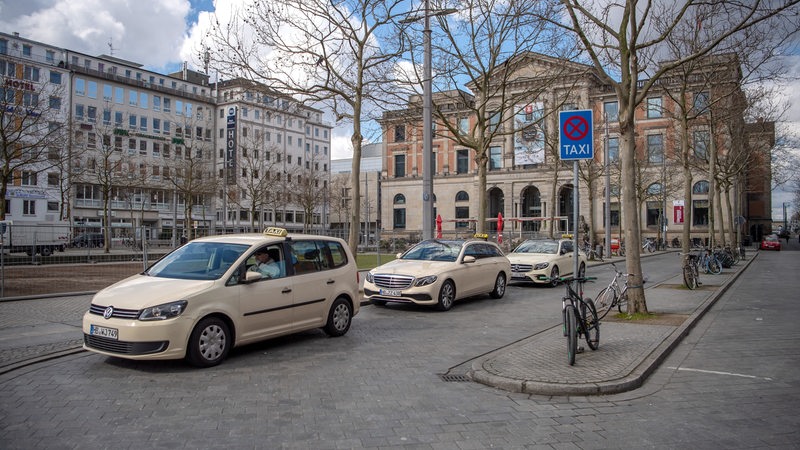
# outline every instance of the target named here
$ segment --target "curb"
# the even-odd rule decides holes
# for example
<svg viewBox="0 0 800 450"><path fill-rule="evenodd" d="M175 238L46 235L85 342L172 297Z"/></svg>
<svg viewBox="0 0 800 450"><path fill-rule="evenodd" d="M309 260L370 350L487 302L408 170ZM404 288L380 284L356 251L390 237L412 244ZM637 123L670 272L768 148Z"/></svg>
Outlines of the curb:
<svg viewBox="0 0 800 450"><path fill-rule="evenodd" d="M471 368L467 373L467 377L476 382L512 392L540 395L561 396L579 395L579 396L615 394L634 390L642 386L646 380L670 354L706 313L724 294L758 256L758 252L754 252L753 256L747 260L746 264L712 294L679 326L668 336L645 356L628 375L616 379L598 383L564 384L512 379L490 373L482 368L484 362L497 354L520 345L524 345L529 340L539 335L561 327L561 323L515 343L484 355L472 362Z"/></svg>

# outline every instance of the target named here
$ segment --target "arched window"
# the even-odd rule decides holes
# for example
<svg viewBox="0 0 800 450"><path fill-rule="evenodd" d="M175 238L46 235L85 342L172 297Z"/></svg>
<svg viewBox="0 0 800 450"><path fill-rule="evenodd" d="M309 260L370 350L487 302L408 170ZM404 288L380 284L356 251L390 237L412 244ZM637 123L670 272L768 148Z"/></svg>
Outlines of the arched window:
<svg viewBox="0 0 800 450"><path fill-rule="evenodd" d="M456 195L455 197L455 201L459 202L460 201L469 201L469 195L467 192L463 191L459 191Z"/></svg>
<svg viewBox="0 0 800 450"><path fill-rule="evenodd" d="M396 194L394 198L393 219L393 228L398 229L405 229L406 225L406 211L404 207L406 200L404 194Z"/></svg>
<svg viewBox="0 0 800 450"><path fill-rule="evenodd" d="M704 180L701 180L694 184L692 192L694 193L692 194L708 194L709 192L709 182Z"/></svg>
<svg viewBox="0 0 800 450"><path fill-rule="evenodd" d="M647 194L650 195L658 195L662 193L662 186L660 183L656 182L657 183L652 183L649 187L648 185Z"/></svg>

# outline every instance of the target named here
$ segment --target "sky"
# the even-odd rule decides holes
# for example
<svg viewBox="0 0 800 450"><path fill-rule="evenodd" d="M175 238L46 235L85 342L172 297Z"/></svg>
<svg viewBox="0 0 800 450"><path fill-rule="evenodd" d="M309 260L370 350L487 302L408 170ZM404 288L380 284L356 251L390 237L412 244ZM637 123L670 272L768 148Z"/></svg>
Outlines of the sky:
<svg viewBox="0 0 800 450"><path fill-rule="evenodd" d="M198 68L197 51L206 25L215 11L222 18L239 4L243 4L248 0L0 0L0 30L7 33L17 32L23 37L93 55L104 54L143 64L147 69L162 73L169 73L179 69L185 60L194 68ZM787 86L784 95L790 106L783 123L779 124L779 130L790 130L800 136L800 57L793 57L787 65L798 80L794 86ZM350 157L349 127L336 127L332 134L332 158L337 159ZM783 202L793 201L793 194L779 190L773 193L773 219L783 220Z"/></svg>

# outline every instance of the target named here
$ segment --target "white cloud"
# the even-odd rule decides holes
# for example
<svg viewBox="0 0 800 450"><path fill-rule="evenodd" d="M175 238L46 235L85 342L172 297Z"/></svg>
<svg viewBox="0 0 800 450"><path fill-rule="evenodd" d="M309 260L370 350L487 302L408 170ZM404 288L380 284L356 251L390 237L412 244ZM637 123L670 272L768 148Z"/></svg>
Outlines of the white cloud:
<svg viewBox="0 0 800 450"><path fill-rule="evenodd" d="M109 42L113 44L114 56L143 64L151 68L160 68L181 62L179 51L185 38L185 20L190 10L190 0L63 0L13 1L13 8L4 3L0 7L0 29L8 33L17 32L23 37L93 55L110 54Z"/></svg>

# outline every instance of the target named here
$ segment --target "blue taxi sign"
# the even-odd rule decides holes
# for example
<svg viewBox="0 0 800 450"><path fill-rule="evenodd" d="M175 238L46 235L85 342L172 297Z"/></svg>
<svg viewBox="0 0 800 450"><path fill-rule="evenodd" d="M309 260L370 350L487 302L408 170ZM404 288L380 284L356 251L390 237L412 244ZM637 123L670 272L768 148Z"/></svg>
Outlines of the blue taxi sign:
<svg viewBox="0 0 800 450"><path fill-rule="evenodd" d="M593 116L591 110L574 110L572 111L561 111L559 114L559 152L561 160L575 160L594 159L593 134Z"/></svg>

